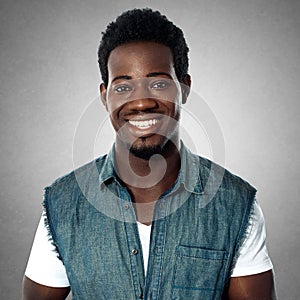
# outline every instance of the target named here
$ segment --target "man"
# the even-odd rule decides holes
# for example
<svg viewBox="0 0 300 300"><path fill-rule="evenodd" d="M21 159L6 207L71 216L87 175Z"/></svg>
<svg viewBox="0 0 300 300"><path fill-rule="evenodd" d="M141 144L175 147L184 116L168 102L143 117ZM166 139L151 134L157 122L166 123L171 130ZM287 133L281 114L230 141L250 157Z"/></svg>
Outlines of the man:
<svg viewBox="0 0 300 300"><path fill-rule="evenodd" d="M110 153L57 180L51 186L46 188L44 206L45 212L38 229L25 275L23 287L23 299L65 299L71 288L73 299L275 299L272 266L265 245L265 233L263 217L255 198L255 189L241 179L209 161L191 153L180 140L179 127L181 107L187 100L191 79L188 73L188 49L182 31L158 12L136 9L124 13L108 26L99 48L99 63L103 81L100 87L101 97L116 133L115 143Z"/></svg>

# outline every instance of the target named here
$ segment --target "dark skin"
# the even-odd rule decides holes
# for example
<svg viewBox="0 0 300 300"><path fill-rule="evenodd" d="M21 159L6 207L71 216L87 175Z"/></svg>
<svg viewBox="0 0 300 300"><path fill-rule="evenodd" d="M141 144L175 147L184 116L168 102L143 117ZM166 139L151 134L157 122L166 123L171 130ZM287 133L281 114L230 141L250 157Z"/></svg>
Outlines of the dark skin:
<svg viewBox="0 0 300 300"><path fill-rule="evenodd" d="M66 299L68 295L70 292L70 287L60 288L55 288L42 285L39 284L31 280L25 276L24 275L23 284L23 295L22 300L61 300Z"/></svg>
<svg viewBox="0 0 300 300"><path fill-rule="evenodd" d="M180 115L180 105L186 102L187 94L181 94L180 85L173 83L166 89L162 89L161 80L177 81L173 63L173 57L170 49L163 45L151 42L140 42L121 45L111 52L108 62L109 81L107 88L102 84L100 88L102 100L110 116L113 127L117 131L130 121L143 121L156 118L160 114L178 120ZM116 164L120 180L126 185L134 203L136 203L136 211L137 219L146 224L151 224L151 219L155 202L163 192L170 188L177 178L180 167L180 157L176 149L180 149L180 141L177 123L159 122L149 129L128 125L126 140L117 135L115 144ZM223 300L272 300L276 299L273 274L271 270L263 273L247 276L231 278L223 296ZM70 292L70 288L56 288L44 286L34 282L25 276L23 283L23 300L59 300L65 299ZM123 93L130 89L126 86L135 80L149 78L154 93L165 93L162 100L141 96L135 97L133 101L116 101L125 97ZM154 160L150 170L149 161L129 153L126 143L130 139L134 140L133 146L139 149L159 144L166 147L163 156ZM164 175L151 187L138 186L139 178L128 172L128 166L123 158L129 155L129 161L131 169L139 176L147 176L150 172L154 176L160 176L161 172L162 159L167 163ZM182 82L189 87L191 82L188 74ZM161 137L166 135L172 139L172 143ZM166 101L169 96L171 101ZM153 117L149 112L154 112ZM158 79L159 84L155 85ZM159 135L154 133L159 131ZM122 97L118 94L120 92Z"/></svg>

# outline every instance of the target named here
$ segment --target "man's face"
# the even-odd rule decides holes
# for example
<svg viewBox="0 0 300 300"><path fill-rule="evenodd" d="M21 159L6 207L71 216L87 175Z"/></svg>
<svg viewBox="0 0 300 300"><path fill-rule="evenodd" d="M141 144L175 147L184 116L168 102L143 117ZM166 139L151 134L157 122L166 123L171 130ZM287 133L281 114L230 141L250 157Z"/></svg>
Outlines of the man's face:
<svg viewBox="0 0 300 300"><path fill-rule="evenodd" d="M108 84L107 89L101 84L101 92L102 100L106 108L110 115L111 122L117 133L116 146L124 146L137 156L147 159L153 154L162 152L170 140L178 146L179 142L178 125L178 121L180 117L180 108L182 100L181 88L175 72L172 52L167 46L152 42L132 42L117 47L110 54L107 65L108 71Z"/></svg>

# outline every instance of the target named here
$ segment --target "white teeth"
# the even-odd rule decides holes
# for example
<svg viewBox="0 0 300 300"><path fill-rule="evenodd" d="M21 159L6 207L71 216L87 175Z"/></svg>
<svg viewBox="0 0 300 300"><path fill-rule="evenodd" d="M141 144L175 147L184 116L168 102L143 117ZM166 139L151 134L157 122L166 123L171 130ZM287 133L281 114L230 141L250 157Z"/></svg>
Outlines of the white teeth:
<svg viewBox="0 0 300 300"><path fill-rule="evenodd" d="M155 119L152 119L150 120L139 121L135 120L130 120L129 123L134 126L141 128L146 128L156 124L159 121Z"/></svg>

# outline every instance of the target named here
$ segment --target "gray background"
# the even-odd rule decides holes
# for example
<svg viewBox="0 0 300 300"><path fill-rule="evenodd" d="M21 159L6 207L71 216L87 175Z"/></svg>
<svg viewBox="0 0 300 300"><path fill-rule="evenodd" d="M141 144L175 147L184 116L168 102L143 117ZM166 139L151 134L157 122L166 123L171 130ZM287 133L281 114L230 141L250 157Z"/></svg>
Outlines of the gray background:
<svg viewBox="0 0 300 300"><path fill-rule="evenodd" d="M190 49L191 72L193 79L193 88L209 105L221 125L226 143L226 167L248 180L259 189L258 197L265 214L267 225L269 251L275 266L278 293L279 299L300 299L299 291L299 176L300 164L298 150L299 146L300 26L300 0L204 0L200 1L151 1L152 8L159 9L184 30ZM0 14L1 74L1 184L0 188L1 202L0 211L1 239L1 299L19 299L21 294L21 282L37 223L40 216L43 187L73 168L72 153L73 136L80 117L90 101L98 96L99 75L96 54L100 33L110 21L123 11L130 8L150 6L147 1L118 1L40 0L2 1ZM81 159L88 161L93 158L88 153Z"/></svg>

